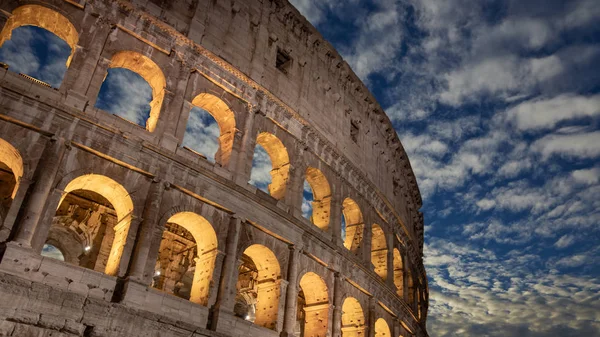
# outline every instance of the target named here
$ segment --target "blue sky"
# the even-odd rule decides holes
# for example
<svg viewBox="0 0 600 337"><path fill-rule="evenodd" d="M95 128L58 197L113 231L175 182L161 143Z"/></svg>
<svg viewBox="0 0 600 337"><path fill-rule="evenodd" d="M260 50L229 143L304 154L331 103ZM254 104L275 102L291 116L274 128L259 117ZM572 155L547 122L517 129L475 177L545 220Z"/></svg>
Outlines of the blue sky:
<svg viewBox="0 0 600 337"><path fill-rule="evenodd" d="M430 306L427 328L431 336L519 336L530 337L600 336L600 66L600 7L595 0L506 0L502 1L432 0L374 1L292 0L299 9L340 52L381 103L391 119L412 163L424 201L425 227L425 263L430 285ZM16 29L12 39L0 51L0 61L58 87L69 48L53 35L46 36L34 27ZM113 69L107 78L97 106L142 125L152 95L146 82L122 69ZM195 109L183 144L213 159L218 128L202 109ZM255 152L251 182L265 190L269 180L270 161L264 150ZM303 211L309 216L310 189L305 189Z"/></svg>

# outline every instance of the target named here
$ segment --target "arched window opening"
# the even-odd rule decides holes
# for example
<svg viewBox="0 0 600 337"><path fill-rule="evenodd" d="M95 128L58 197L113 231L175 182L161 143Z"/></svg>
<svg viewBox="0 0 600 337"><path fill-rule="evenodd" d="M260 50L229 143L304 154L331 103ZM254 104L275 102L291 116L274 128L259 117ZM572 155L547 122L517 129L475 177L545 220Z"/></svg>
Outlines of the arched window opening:
<svg viewBox="0 0 600 337"><path fill-rule="evenodd" d="M60 248L67 262L111 275L117 275L119 270L121 258L129 230L133 208L133 204L128 193L120 184L105 176L93 174L88 174L72 180L65 188L63 197L56 211L46 243Z"/></svg>
<svg viewBox="0 0 600 337"><path fill-rule="evenodd" d="M61 261L65 261L65 259L64 255L60 249L51 244L45 243L42 249L41 255L47 257L55 259Z"/></svg>
<svg viewBox="0 0 600 337"><path fill-rule="evenodd" d="M301 208L303 217L309 220L314 223L312 218L313 214L313 207L314 195L311 187L307 180L304 180L303 185L303 198Z"/></svg>
<svg viewBox="0 0 600 337"><path fill-rule="evenodd" d="M163 234L156 264L152 286L166 292L202 305L207 305L217 252L217 236L211 224L204 217L192 212L181 212L175 214L168 219Z"/></svg>
<svg viewBox="0 0 600 337"><path fill-rule="evenodd" d="M407 283L408 290L407 293L407 297L408 295L407 301L410 307L414 310L415 308L415 288L412 273L410 270L407 270L407 278L408 276Z"/></svg>
<svg viewBox="0 0 600 337"><path fill-rule="evenodd" d="M257 144L254 155L250 183L260 189L267 186L269 192L272 197L279 200L285 196L286 186L289 176L289 157L286 149L282 142L274 135L266 132L258 134L257 140ZM267 156L260 152L259 146L263 148ZM267 172L270 168L270 182L267 178ZM268 164L267 155L270 161L270 167Z"/></svg>
<svg viewBox="0 0 600 337"><path fill-rule="evenodd" d="M379 225L375 224L372 227L371 254L371 262L374 267L374 271L384 280L386 280L388 272L387 269L387 256L388 252L386 238L385 233Z"/></svg>
<svg viewBox="0 0 600 337"><path fill-rule="evenodd" d="M361 306L359 302L354 298L348 296L343 303L342 310L342 328L341 326L342 337L365 337L365 320L363 311Z"/></svg>
<svg viewBox="0 0 600 337"><path fill-rule="evenodd" d="M12 70L28 75L55 87L59 87L65 72L69 66L76 49L79 36L74 26L67 18L55 11L46 7L38 5L26 5L15 8L0 33L0 61L8 64Z"/></svg>
<svg viewBox="0 0 600 337"><path fill-rule="evenodd" d="M383 318L379 318L375 323L375 337L391 337L391 333L389 327L387 323Z"/></svg>
<svg viewBox="0 0 600 337"><path fill-rule="evenodd" d="M357 203L353 200L347 197L343 202L343 219L342 238L344 241L344 246L352 252L356 252L362 240L364 228L363 218L362 213Z"/></svg>
<svg viewBox="0 0 600 337"><path fill-rule="evenodd" d="M330 186L326 178L321 171L315 168L309 167L306 171L306 179L303 196L303 215L304 213L304 207L305 203L310 203L311 216L310 221L322 230L327 231L329 226L331 199L331 191ZM309 184L310 193L306 191L306 185Z"/></svg>
<svg viewBox="0 0 600 337"><path fill-rule="evenodd" d="M148 57L133 51L122 51L115 54L111 59L108 72L102 85L95 106L99 108L120 116L129 121L145 127L148 131L153 132L156 127L163 101L166 81L161 69ZM150 87L151 95L147 94Z"/></svg>
<svg viewBox="0 0 600 337"><path fill-rule="evenodd" d="M275 330L276 328L280 297L281 287L281 275L279 263L274 253L266 247L261 245L256 244L247 248L242 255L239 268L238 279L236 286L237 291L236 302L234 309L234 314L239 317L252 322L257 325L270 329Z"/></svg>
<svg viewBox="0 0 600 337"><path fill-rule="evenodd" d="M128 69L122 68L112 68L107 70L107 75L102 85L96 102L95 107L115 115L140 126L145 127L150 114L150 103L152 99L152 90L147 82L138 74Z"/></svg>
<svg viewBox="0 0 600 337"><path fill-rule="evenodd" d="M298 312L296 330L300 332L300 337L309 337L326 336L328 331L329 301L328 289L324 280L319 276L312 272L308 272L300 279L300 291L297 300L297 304Z"/></svg>
<svg viewBox="0 0 600 337"><path fill-rule="evenodd" d="M33 26L23 26L12 30L11 39L6 41L0 48L0 62L7 64L9 70L26 75L43 82L52 87L59 88L67 69L66 62L70 55L71 49L67 43L51 32L41 28Z"/></svg>
<svg viewBox="0 0 600 337"><path fill-rule="evenodd" d="M393 261L394 283L397 289L397 294L402 297L404 289L404 278L403 265L402 258L398 249L394 247L393 254Z"/></svg>
<svg viewBox="0 0 600 337"><path fill-rule="evenodd" d="M4 218L10 207L18 189L23 173L23 162L20 154L11 144L0 138L0 226L3 222Z"/></svg>
<svg viewBox="0 0 600 337"><path fill-rule="evenodd" d="M187 125L182 145L187 147L207 157L210 161L219 163L223 166L227 166L231 155L236 128L235 116L233 112L225 102L216 96L205 93L197 95L192 102L194 106L191 112Z"/></svg>

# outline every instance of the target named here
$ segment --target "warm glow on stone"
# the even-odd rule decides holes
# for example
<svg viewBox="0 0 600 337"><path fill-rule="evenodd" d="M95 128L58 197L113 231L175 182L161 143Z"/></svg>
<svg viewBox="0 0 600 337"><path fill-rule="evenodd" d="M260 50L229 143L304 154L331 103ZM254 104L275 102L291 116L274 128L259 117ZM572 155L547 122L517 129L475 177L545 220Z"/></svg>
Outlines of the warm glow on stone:
<svg viewBox="0 0 600 337"><path fill-rule="evenodd" d="M192 100L192 104L207 111L216 121L220 129L219 144L219 149L215 155L215 161L223 166L227 166L230 158L235 134L236 126L235 116L233 112L225 102L219 98L213 95L204 93L198 95Z"/></svg>
<svg viewBox="0 0 600 337"><path fill-rule="evenodd" d="M361 306L357 299L349 297L344 300L342 308L342 337L365 337L365 328L364 324L365 320L363 311Z"/></svg>
<svg viewBox="0 0 600 337"><path fill-rule="evenodd" d="M306 179L310 186L313 192L312 211L312 219L314 224L322 230L327 231L329 227L330 217L331 193L329 182L320 170L309 166L306 171Z"/></svg>
<svg viewBox="0 0 600 337"><path fill-rule="evenodd" d="M94 174L88 174L76 178L67 185L64 190L63 199L69 193L78 190L85 190L94 192L99 194L108 200L115 210L118 222L114 229L115 235L114 239L106 266L105 273L113 276L118 274L120 262L123 251L127 238L133 210L133 203L127 191L124 187L112 179L102 175Z"/></svg>
<svg viewBox="0 0 600 337"><path fill-rule="evenodd" d="M24 26L36 26L47 30L53 33L66 42L71 48L71 53L66 62L67 69L75 52L79 37L78 32L68 19L57 12L45 7L37 5L24 5L13 10L12 14L8 19L4 27L0 33L0 47L11 38L14 29Z"/></svg>
<svg viewBox="0 0 600 337"><path fill-rule="evenodd" d="M10 197L14 199L14 198L18 189L20 181L23 175L23 162L20 153L9 143L2 139L0 139L0 161L9 167L15 177L16 182Z"/></svg>
<svg viewBox="0 0 600 337"><path fill-rule="evenodd" d="M387 280L387 254L388 252L385 234L381 227L375 223L372 227L371 254L371 262L374 266L375 271L383 280Z"/></svg>
<svg viewBox="0 0 600 337"><path fill-rule="evenodd" d="M402 297L403 295L403 290L404 286L403 285L404 281L403 270L403 265L402 258L398 249L394 247L393 254L393 271L394 283L397 289L397 294Z"/></svg>
<svg viewBox="0 0 600 337"><path fill-rule="evenodd" d="M285 196L286 186L289 176L289 166L290 168L289 158L287 150L281 141L274 135L270 133L265 132L258 134L257 143L263 147L271 159L272 165L272 169L270 173L273 181L269 185L269 191L272 197L279 200Z"/></svg>
<svg viewBox="0 0 600 337"><path fill-rule="evenodd" d="M383 318L379 318L375 323L375 337L390 337L391 335L389 327L387 323Z"/></svg>
<svg viewBox="0 0 600 337"><path fill-rule="evenodd" d="M300 279L300 286L304 294L306 302L306 306L304 307L305 317L304 336L326 336L328 331L329 301L329 295L326 282L318 275L312 272L308 272Z"/></svg>
<svg viewBox="0 0 600 337"><path fill-rule="evenodd" d="M258 244L253 244L244 251L245 255L251 258L258 271L258 275L256 280L258 283L256 309L254 324L269 328L274 329L277 322L281 289L280 281L281 277L280 265L274 253L266 247Z"/></svg>
<svg viewBox="0 0 600 337"><path fill-rule="evenodd" d="M355 251L362 240L364 226L362 213L357 203L353 200L347 197L343 202L343 214L345 218L346 224L346 236L344 240L344 246L351 251Z"/></svg>
<svg viewBox="0 0 600 337"><path fill-rule="evenodd" d="M136 52L130 51L121 51L113 55L110 62L109 68L124 68L133 71L139 75L149 84L152 89L152 100L150 103L150 115L146 123L146 129L151 132L155 130L158 120L165 92L166 82L164 75L160 67L149 58Z"/></svg>

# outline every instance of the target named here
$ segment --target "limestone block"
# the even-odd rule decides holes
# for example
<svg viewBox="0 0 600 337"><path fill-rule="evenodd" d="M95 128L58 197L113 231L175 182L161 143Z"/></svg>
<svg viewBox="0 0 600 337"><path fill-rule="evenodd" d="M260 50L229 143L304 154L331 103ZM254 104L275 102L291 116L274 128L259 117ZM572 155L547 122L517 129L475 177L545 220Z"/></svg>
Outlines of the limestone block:
<svg viewBox="0 0 600 337"><path fill-rule="evenodd" d="M0 336L11 336L13 331L15 328L16 323L8 321L3 320L1 321L0 322Z"/></svg>

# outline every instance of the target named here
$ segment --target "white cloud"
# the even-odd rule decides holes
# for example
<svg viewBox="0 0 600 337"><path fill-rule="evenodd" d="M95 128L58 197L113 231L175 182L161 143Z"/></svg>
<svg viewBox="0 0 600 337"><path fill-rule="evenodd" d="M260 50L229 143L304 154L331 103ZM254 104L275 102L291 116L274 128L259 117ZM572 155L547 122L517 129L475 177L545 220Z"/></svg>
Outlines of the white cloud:
<svg viewBox="0 0 600 337"><path fill-rule="evenodd" d="M572 177L576 182L589 185L596 184L600 181L600 170L599 166L594 168L577 170L572 172Z"/></svg>
<svg viewBox="0 0 600 337"><path fill-rule="evenodd" d="M589 96L589 97L570 94L564 94L555 97L542 99L539 98L524 102L508 110L507 113L508 119L516 122L517 127L522 130L552 128L559 122L576 118L597 116L600 115L600 95Z"/></svg>
<svg viewBox="0 0 600 337"><path fill-rule="evenodd" d="M270 184L272 179L270 173L272 169L272 163L270 158L267 152L261 145L257 144L254 151L252 166L251 175L249 183L262 190L267 193L269 193L268 189L268 185Z"/></svg>
<svg viewBox="0 0 600 337"><path fill-rule="evenodd" d="M534 142L532 146L533 150L541 154L544 160L547 160L554 155L558 155L567 158L595 158L600 156L600 131L591 132L572 134L561 134L557 133L546 136Z"/></svg>
<svg viewBox="0 0 600 337"><path fill-rule="evenodd" d="M203 109L196 107L194 107L191 112L186 127L186 131L183 140L182 145L187 147L206 156L209 161L213 162L215 161L214 157L219 147L218 137L220 136L220 130L217 123L211 115Z"/></svg>
<svg viewBox="0 0 600 337"><path fill-rule="evenodd" d="M555 242L554 246L560 249L569 247L570 246L575 242L575 237L572 235L563 235L559 240Z"/></svg>

